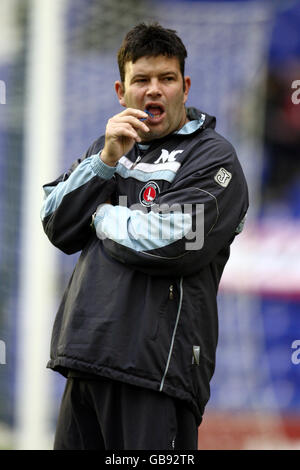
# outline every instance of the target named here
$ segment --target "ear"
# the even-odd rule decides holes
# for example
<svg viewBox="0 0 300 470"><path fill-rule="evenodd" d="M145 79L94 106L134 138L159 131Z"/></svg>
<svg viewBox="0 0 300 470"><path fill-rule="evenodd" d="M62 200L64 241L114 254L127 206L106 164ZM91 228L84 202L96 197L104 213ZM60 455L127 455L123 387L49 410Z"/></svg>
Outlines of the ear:
<svg viewBox="0 0 300 470"><path fill-rule="evenodd" d="M120 104L124 107L126 107L126 105L124 97L124 86L122 82L120 81L116 81L115 84L115 90L119 100Z"/></svg>
<svg viewBox="0 0 300 470"><path fill-rule="evenodd" d="M183 103L186 103L191 85L191 78L189 76L185 76L184 78L185 88L184 95L184 99Z"/></svg>

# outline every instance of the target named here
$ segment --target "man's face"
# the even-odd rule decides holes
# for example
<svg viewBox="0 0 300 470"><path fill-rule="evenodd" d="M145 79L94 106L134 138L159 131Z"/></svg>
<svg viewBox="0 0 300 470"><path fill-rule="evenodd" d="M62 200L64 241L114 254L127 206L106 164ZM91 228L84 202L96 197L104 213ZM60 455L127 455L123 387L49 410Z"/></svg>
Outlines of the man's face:
<svg viewBox="0 0 300 470"><path fill-rule="evenodd" d="M190 77L185 77L184 82L181 74L179 62L177 58L160 55L156 57L150 56L143 57L139 59L134 63L130 62L125 63L125 81L123 85L119 80L115 84L115 88L121 105L128 108L136 108L142 110L147 110L155 116L151 118L150 115L145 123L151 131L147 133L139 130L138 134L144 142L162 137L180 129L187 121L185 109L184 105L188 97L190 86Z"/></svg>

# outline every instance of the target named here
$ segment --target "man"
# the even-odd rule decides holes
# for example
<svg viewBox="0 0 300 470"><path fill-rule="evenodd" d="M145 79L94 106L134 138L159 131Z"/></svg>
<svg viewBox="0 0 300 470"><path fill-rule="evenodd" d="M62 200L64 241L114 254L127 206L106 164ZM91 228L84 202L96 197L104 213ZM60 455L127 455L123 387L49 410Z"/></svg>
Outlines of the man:
<svg viewBox="0 0 300 470"><path fill-rule="evenodd" d="M127 109L108 120L105 134L90 147L83 159L78 160L68 173L44 187L47 196L42 211L43 226L51 242L66 253L82 252L65 293L54 324L49 367L68 377L57 426L54 449L197 449L197 432L209 395L209 383L214 371L218 329L216 297L219 281L229 256L230 244L241 228L248 206L247 184L233 147L214 130L215 118L194 109L185 107L191 84L190 78L184 75L185 47L175 31L164 28L157 24L140 24L127 33L118 55L120 79L114 85L120 104Z"/></svg>

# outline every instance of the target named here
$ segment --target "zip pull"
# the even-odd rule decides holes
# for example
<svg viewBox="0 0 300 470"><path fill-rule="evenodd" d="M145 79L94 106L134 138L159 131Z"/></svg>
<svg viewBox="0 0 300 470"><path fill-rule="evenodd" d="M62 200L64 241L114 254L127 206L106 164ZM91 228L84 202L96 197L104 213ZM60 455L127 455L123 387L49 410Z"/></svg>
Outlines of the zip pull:
<svg viewBox="0 0 300 470"><path fill-rule="evenodd" d="M174 285L170 285L169 288L169 299L172 300L174 299L173 286Z"/></svg>
<svg viewBox="0 0 300 470"><path fill-rule="evenodd" d="M132 168L134 168L141 159L141 158L140 154L136 159L136 160L133 164Z"/></svg>

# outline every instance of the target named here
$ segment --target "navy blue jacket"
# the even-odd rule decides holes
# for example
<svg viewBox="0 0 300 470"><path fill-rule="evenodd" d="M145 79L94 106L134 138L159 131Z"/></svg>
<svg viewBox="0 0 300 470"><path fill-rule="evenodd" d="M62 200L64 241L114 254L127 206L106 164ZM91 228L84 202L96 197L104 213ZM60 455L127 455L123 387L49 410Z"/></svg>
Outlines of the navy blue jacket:
<svg viewBox="0 0 300 470"><path fill-rule="evenodd" d="M192 409L199 424L210 395L210 383L215 367L215 358L218 336L217 292L221 276L230 253L230 245L241 229L248 206L248 191L244 175L234 149L231 144L214 130L215 118L193 108L188 108L189 122L178 132L152 142L147 147L136 145L113 168L105 165L98 156L104 145L104 135L95 141L83 158L76 161L70 170L55 181L44 186L45 199L41 214L45 232L53 244L66 253L82 252L65 292L54 323L51 345L51 358L47 366L67 376L70 369L98 375L159 391L186 401Z"/></svg>

